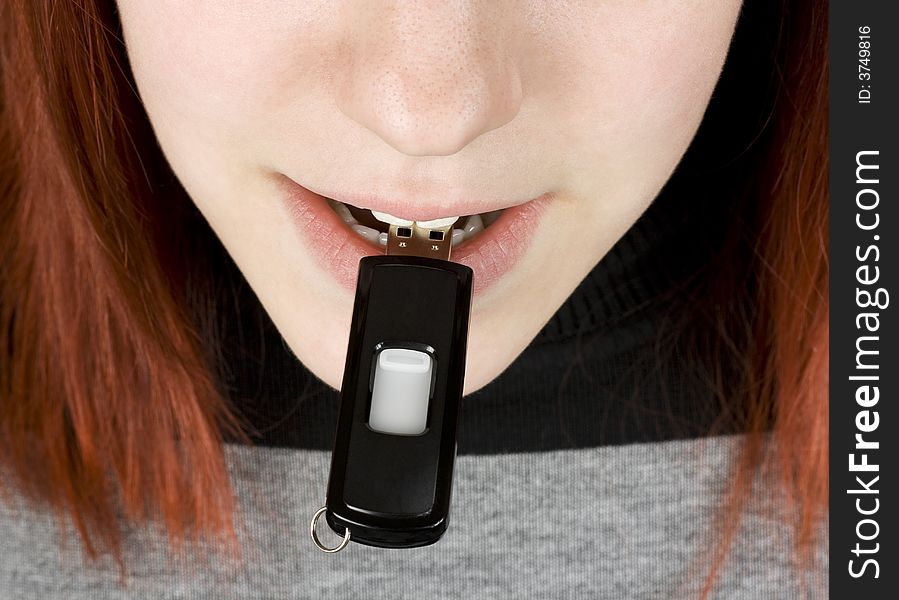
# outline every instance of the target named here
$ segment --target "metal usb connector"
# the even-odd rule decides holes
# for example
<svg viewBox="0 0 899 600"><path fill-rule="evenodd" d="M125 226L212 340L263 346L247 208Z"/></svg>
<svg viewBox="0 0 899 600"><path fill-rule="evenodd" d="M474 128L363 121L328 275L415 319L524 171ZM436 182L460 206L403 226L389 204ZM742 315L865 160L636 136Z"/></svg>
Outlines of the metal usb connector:
<svg viewBox="0 0 899 600"><path fill-rule="evenodd" d="M392 224L389 227L386 254L428 257L449 260L452 246L452 223L442 227L429 228L420 226L416 221L408 226L400 226Z"/></svg>

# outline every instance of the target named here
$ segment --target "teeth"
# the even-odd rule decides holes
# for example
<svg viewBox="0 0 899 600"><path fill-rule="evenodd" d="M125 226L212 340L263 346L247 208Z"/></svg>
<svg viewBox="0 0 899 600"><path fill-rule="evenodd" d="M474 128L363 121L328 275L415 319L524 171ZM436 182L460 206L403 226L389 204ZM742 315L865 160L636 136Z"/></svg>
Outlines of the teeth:
<svg viewBox="0 0 899 600"><path fill-rule="evenodd" d="M344 203L331 199L327 199L329 205L353 231L370 242L384 248L387 244L388 234L358 222ZM464 223L460 222L457 227L452 229L452 245L456 246L480 233L488 226L495 222L503 210L499 210L479 215L472 215L466 218ZM399 226L411 226L413 221L396 217L387 213L375 211L370 211L374 218L382 222ZM428 228L445 227L458 222L462 217L444 217L444 218L427 221L419 221L417 225Z"/></svg>
<svg viewBox="0 0 899 600"><path fill-rule="evenodd" d="M482 217L483 223L485 228L490 226L495 222L502 212L502 210L497 210L482 214L484 215Z"/></svg>
<svg viewBox="0 0 899 600"><path fill-rule="evenodd" d="M426 221L418 221L417 224L421 227L430 229L449 226L456 222L460 217L457 216L453 217L448 217Z"/></svg>
<svg viewBox="0 0 899 600"><path fill-rule="evenodd" d="M472 237L483 230L484 226L482 220L480 216L476 214L469 217L464 227L466 238Z"/></svg>
<svg viewBox="0 0 899 600"><path fill-rule="evenodd" d="M366 239L375 244L379 243L379 237L381 232L373 228L363 225L357 223L351 226L354 231ZM386 246L386 239L385 244Z"/></svg>
<svg viewBox="0 0 899 600"><path fill-rule="evenodd" d="M372 215L378 220L388 224L400 226L412 226L413 221L393 216L388 213L371 210Z"/></svg>
<svg viewBox="0 0 899 600"><path fill-rule="evenodd" d="M346 223L351 226L357 223L356 219L352 215L346 205L338 201L328 199L328 203L331 207L344 221Z"/></svg>
<svg viewBox="0 0 899 600"><path fill-rule="evenodd" d="M378 220L388 224L400 226L412 226L413 220L403 219L395 216L388 213L371 210L372 215ZM447 217L426 221L417 221L420 227L431 229L441 227L445 227L454 223L460 218L456 216L454 217Z"/></svg>

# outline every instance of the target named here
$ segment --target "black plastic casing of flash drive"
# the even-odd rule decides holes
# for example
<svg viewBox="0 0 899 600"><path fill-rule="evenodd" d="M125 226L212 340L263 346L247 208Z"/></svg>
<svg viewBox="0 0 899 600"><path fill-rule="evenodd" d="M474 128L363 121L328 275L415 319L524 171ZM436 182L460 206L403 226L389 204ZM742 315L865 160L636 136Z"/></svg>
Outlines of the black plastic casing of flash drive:
<svg viewBox="0 0 899 600"><path fill-rule="evenodd" d="M435 543L447 529L456 449L456 436L462 395L472 290L472 270L467 266L440 259L415 256L381 255L362 258L360 264L340 401L340 406L329 477L325 514L328 525L341 536L349 529L352 541L376 547L409 548ZM368 425L377 352L386 348L406 348L428 353L432 359L431 385L425 431L418 435L396 435L376 431Z"/></svg>

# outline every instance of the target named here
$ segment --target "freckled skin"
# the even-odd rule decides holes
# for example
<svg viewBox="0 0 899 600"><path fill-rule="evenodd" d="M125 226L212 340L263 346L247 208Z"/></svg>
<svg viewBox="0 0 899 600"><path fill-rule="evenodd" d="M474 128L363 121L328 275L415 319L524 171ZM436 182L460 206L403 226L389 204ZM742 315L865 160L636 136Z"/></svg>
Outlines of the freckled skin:
<svg viewBox="0 0 899 600"><path fill-rule="evenodd" d="M321 0L118 0L131 67L159 143L177 176L236 261L297 357L320 378L337 389L341 382L353 297L318 266L286 213L276 181L279 172L312 189L374 191L386 196L456 200L473 197L517 203L551 191L555 194L526 254L509 273L474 299L464 393L479 389L501 373L531 340L582 279L643 212L663 186L694 136L725 58L740 6L737 0L579 1L497 0L336 2Z"/></svg>

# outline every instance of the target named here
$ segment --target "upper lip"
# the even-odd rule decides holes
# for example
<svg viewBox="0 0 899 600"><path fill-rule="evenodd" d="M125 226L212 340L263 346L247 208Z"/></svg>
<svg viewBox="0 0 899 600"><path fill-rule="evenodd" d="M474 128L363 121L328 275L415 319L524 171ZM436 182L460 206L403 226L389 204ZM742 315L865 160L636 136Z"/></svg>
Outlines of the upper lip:
<svg viewBox="0 0 899 600"><path fill-rule="evenodd" d="M350 192L345 190L327 191L313 188L303 185L309 190L319 195L361 208L387 213L394 216L415 221L427 221L441 218L485 213L517 206L533 199L517 200L499 200L478 198L476 194L467 195L456 192L452 194L428 193L411 197L395 194L386 194L381 191Z"/></svg>

